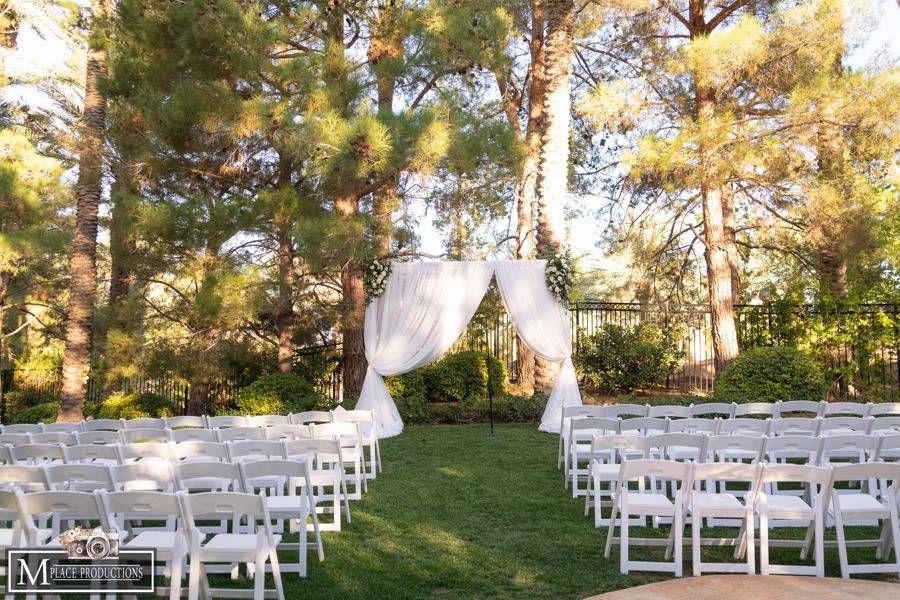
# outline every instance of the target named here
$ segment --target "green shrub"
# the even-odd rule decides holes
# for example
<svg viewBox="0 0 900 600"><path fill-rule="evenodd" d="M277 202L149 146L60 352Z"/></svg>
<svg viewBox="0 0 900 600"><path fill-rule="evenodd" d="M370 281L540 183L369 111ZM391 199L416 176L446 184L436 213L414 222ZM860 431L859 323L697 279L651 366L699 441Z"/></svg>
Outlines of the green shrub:
<svg viewBox="0 0 900 600"><path fill-rule="evenodd" d="M727 366L717 377L714 396L717 401L742 403L751 402L774 402L778 400L821 400L826 392L827 386L822 370L817 366L811 356L791 347L777 347L772 346L755 348L742 353Z"/></svg>
<svg viewBox="0 0 900 600"><path fill-rule="evenodd" d="M283 415L293 412L300 412L317 409L329 408L327 401L309 382L295 375L279 373L273 373L261 377L239 391L235 408L238 414L253 415L278 414ZM226 414L220 410L217 414Z"/></svg>
<svg viewBox="0 0 900 600"><path fill-rule="evenodd" d="M99 419L126 419L155 417L174 416L175 412L174 404L168 399L163 396L147 392L141 393L131 393L117 392L105 399L96 407L86 408L85 413Z"/></svg>
<svg viewBox="0 0 900 600"><path fill-rule="evenodd" d="M412 424L428 422L428 406L426 398L426 385L424 375L425 369L418 369L402 375L386 377L385 384L388 391L394 400L404 421Z"/></svg>
<svg viewBox="0 0 900 600"><path fill-rule="evenodd" d="M487 396L488 386L495 396L503 393L507 384L507 377L505 366L490 354L472 350L468 350L447 355L427 369L424 374L429 400L440 401L475 402Z"/></svg>
<svg viewBox="0 0 900 600"><path fill-rule="evenodd" d="M47 402L24 408L13 414L10 423L14 424L27 423L48 423L56 421L59 409L59 401Z"/></svg>
<svg viewBox="0 0 900 600"><path fill-rule="evenodd" d="M3 399L5 405L4 410L7 415L12 415L26 408L57 401L58 399L58 394L46 391L40 391L32 389L22 389L4 393Z"/></svg>
<svg viewBox="0 0 900 600"><path fill-rule="evenodd" d="M682 364L683 354L658 326L648 323L625 327L608 323L598 331L584 340L582 348L575 357L575 362L587 382L612 392L628 391L653 385L674 372Z"/></svg>

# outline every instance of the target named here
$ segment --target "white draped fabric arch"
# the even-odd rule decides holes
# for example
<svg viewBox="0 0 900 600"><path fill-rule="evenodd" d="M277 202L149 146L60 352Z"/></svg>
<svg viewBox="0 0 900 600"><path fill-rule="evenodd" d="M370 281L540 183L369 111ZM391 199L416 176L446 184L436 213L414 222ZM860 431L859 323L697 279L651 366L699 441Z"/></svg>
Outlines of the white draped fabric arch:
<svg viewBox="0 0 900 600"><path fill-rule="evenodd" d="M536 354L548 360L562 363L539 428L546 432L559 432L563 407L582 404L572 360L571 334L567 312L550 293L545 284L545 260L524 261L401 263L394 264L383 294L367 306L364 335L368 368L357 408L374 411L379 437L393 437L403 430L402 420L394 402L386 388L383 377L405 373L435 361L450 348L463 332L477 309L494 274L506 308L521 339Z"/></svg>

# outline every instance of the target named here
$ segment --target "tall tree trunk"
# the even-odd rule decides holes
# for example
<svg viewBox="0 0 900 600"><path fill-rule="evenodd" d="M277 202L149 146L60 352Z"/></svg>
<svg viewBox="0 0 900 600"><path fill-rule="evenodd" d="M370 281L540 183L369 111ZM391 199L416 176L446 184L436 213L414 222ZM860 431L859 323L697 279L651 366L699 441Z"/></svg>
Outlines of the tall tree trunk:
<svg viewBox="0 0 900 600"><path fill-rule="evenodd" d="M202 377L196 377L191 380L189 397L186 408L186 414L197 416L203 415L206 411L209 397L209 381Z"/></svg>
<svg viewBox="0 0 900 600"><path fill-rule="evenodd" d="M278 296L276 322L278 341L278 372L283 373L293 373L295 319L294 302L294 263L295 251L293 235L293 206L283 206L276 213L277 262L278 266ZM291 189L291 177L294 166L289 159L282 154L279 163L279 185L284 193Z"/></svg>
<svg viewBox="0 0 900 600"><path fill-rule="evenodd" d="M389 257L392 252L392 237L393 231L392 214L396 207L397 203L395 177L372 193L372 216L374 249L377 257Z"/></svg>
<svg viewBox="0 0 900 600"><path fill-rule="evenodd" d="M62 375L62 389L58 421L77 421L82 419L91 357L94 308L96 292L96 253L99 205L101 200L102 180L103 145L105 133L106 100L100 88L100 83L107 73L106 32L111 4L109 0L91 0L92 20L86 67L86 87L80 139L79 172L76 190L76 210L72 257L70 263L70 281Z"/></svg>
<svg viewBox="0 0 900 600"><path fill-rule="evenodd" d="M740 304L741 286L740 268L742 259L737 244L737 227L734 201L735 197L733 188L729 185L722 187L722 202L724 231L729 265L731 282L732 301L734 305Z"/></svg>
<svg viewBox="0 0 900 600"><path fill-rule="evenodd" d="M363 326L365 311L365 295L363 275L363 268L355 258L350 258L341 269L342 307L341 315L342 333L343 388L345 399L357 397L361 390L367 368L364 345ZM358 212L358 201L355 196L346 196L335 199L335 204L338 214L347 219L353 218Z"/></svg>
<svg viewBox="0 0 900 600"><path fill-rule="evenodd" d="M714 126L714 120L716 104L714 90L695 85L695 99L701 138L699 150L700 158L700 194L703 207L705 252L715 365L717 372L738 355L739 350L736 330L731 280L732 276L725 230L725 220L723 204L723 184L718 180L717 161L713 151L703 139L702 129Z"/></svg>
<svg viewBox="0 0 900 600"><path fill-rule="evenodd" d="M573 33L575 14L575 6L573 0L547 0L547 27L544 68L545 101L543 129L541 139L540 172L536 250L539 257L546 258L561 253L565 244L565 203L567 190L569 158L569 135L572 58L574 50ZM551 389L558 369L558 364L539 359L536 362L535 384L539 390L546 393Z"/></svg>

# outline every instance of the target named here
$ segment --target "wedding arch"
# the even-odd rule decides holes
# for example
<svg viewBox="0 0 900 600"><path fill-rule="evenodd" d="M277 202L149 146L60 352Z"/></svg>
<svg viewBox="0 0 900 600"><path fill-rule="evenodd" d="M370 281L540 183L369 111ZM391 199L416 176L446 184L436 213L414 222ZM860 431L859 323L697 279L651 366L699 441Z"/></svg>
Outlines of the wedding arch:
<svg viewBox="0 0 900 600"><path fill-rule="evenodd" d="M582 404L572 359L572 341L568 312L546 287L545 260L509 260L484 262L467 261L394 263L382 293L368 304L365 315L364 338L368 367L357 408L374 411L379 437L392 437L402 432L403 424L400 414L384 383L383 377L402 374L433 362L448 350L464 331L488 289L491 279L495 277L505 307L519 336L528 348L544 359L562 363L542 418L539 431L559 432L563 407Z"/></svg>

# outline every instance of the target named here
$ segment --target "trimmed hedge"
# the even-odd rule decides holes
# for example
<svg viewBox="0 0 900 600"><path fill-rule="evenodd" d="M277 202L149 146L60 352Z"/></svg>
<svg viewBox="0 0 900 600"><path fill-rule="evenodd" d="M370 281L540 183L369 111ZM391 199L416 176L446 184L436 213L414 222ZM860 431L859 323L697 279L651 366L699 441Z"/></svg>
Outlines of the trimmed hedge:
<svg viewBox="0 0 900 600"><path fill-rule="evenodd" d="M743 352L728 365L717 377L714 396L717 401L742 403L753 402L774 402L780 400L806 400L821 401L827 391L827 383L822 370L808 354L791 347L771 346L756 348Z"/></svg>
<svg viewBox="0 0 900 600"><path fill-rule="evenodd" d="M447 355L437 362L425 369L423 376L426 384L428 400L443 402L455 401L460 402L476 402L487 397L489 387L494 396L503 393L508 383L505 366L493 356L483 352L468 350Z"/></svg>
<svg viewBox="0 0 900 600"><path fill-rule="evenodd" d="M55 422L57 418L59 410L59 401L52 401L39 404L22 409L13 414L10 420L10 424L37 423L48 423Z"/></svg>
<svg viewBox="0 0 900 600"><path fill-rule="evenodd" d="M315 389L313 385L304 379L295 375L280 373L272 373L261 377L239 391L235 408L222 410L217 414L225 414L235 410L238 414L251 415L261 415L272 414L283 415L317 409L330 408L328 401Z"/></svg>
<svg viewBox="0 0 900 600"><path fill-rule="evenodd" d="M129 393L117 392L104 400L97 406L88 410L86 406L86 413L92 413L93 417L100 419L121 419L170 417L175 415L175 406L168 398L152 393Z"/></svg>

